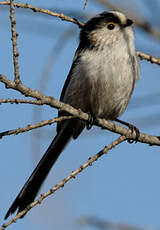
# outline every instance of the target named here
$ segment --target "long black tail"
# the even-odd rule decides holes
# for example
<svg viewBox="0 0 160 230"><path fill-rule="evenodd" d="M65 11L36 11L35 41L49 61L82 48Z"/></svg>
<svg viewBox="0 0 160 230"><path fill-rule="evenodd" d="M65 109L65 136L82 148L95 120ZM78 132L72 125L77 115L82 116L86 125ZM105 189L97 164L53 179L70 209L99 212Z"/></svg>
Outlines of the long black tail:
<svg viewBox="0 0 160 230"><path fill-rule="evenodd" d="M35 198L42 184L49 172L51 168L56 161L58 157L63 150L72 135L69 129L68 128L67 124L64 124L59 133L57 134L52 142L44 155L23 187L13 203L9 209L5 217L5 219L7 219L9 215L13 214L18 208L18 212L19 212L26 208Z"/></svg>

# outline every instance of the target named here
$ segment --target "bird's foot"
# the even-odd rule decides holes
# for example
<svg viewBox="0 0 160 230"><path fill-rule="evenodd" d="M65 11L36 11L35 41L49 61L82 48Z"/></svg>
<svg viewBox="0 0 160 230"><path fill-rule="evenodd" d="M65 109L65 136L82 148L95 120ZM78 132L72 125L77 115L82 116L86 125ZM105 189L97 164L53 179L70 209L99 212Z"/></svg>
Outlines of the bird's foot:
<svg viewBox="0 0 160 230"><path fill-rule="evenodd" d="M128 143L132 144L133 143L135 142L136 144L140 135L140 133L139 129L135 126L131 124L118 119L116 119L114 120L128 127L131 131L131 133L134 133L135 131L136 135L136 136L134 140L129 138L127 139Z"/></svg>
<svg viewBox="0 0 160 230"><path fill-rule="evenodd" d="M135 126L131 124L128 124L128 127L131 131L131 133L134 133L135 131L136 135L135 140L131 139L126 140L129 141L127 142L131 144L135 142L136 144L140 135L140 133L139 129Z"/></svg>
<svg viewBox="0 0 160 230"><path fill-rule="evenodd" d="M86 127L88 130L91 129L97 119L97 118L95 114L88 113L89 119L86 123Z"/></svg>

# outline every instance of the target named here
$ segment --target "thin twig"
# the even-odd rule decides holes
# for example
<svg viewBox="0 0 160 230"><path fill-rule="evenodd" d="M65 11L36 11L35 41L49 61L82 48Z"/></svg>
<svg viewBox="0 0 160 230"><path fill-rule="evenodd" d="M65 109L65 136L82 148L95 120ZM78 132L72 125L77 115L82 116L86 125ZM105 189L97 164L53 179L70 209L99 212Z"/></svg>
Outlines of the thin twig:
<svg viewBox="0 0 160 230"><path fill-rule="evenodd" d="M26 3L27 4L19 3L14 3L14 6L18 8L20 7L23 8L27 8L33 11L34 12L39 12L52 16L60 18L62 20L68 21L78 25L80 28L83 27L84 24L78 21L78 20L65 15L62 13L57 13L50 10L44 9L37 7L35 7ZM8 1L3 1L5 2L0 2L0 5L10 5L10 2Z"/></svg>
<svg viewBox="0 0 160 230"><path fill-rule="evenodd" d="M14 80L16 84L19 84L20 80L19 70L18 59L19 54L18 52L17 45L17 41L18 33L16 31L16 22L14 16L15 12L14 7L14 0L10 0L10 13L11 29L12 36L11 41L12 39L13 55L14 71Z"/></svg>
<svg viewBox="0 0 160 230"><path fill-rule="evenodd" d="M48 125L50 125L56 122L61 122L59 121L71 119L74 117L72 116L61 116L61 117L49 119L50 120L44 120L40 122L33 124L29 124L26 126L22 128L19 128L11 130L5 131L0 133L0 138L5 137L3 136L14 135L12 134L16 135L20 133L27 132L32 130L38 128Z"/></svg>
<svg viewBox="0 0 160 230"><path fill-rule="evenodd" d="M0 104L6 103L15 104L31 104L38 105L42 105L45 103L43 103L39 100L34 100L20 99L14 98L16 99L7 98L5 99L0 99Z"/></svg>
<svg viewBox="0 0 160 230"><path fill-rule="evenodd" d="M32 208L38 204L40 204L45 198L54 193L59 189L64 186L67 182L73 178L75 178L77 174L78 174L82 171L89 166L90 166L96 161L103 155L108 153L109 149L110 150L119 144L125 141L126 139L126 137L124 136L120 136L120 137L107 146L106 146L99 152L93 156L89 158L87 162L86 162L82 165L76 170L71 173L70 175L65 178L59 183L52 188L47 192L45 193L40 195L40 197L29 205L24 210L20 212L13 218L9 221L3 224L0 230L4 230L7 227L13 223L14 223L20 218L24 215Z"/></svg>
<svg viewBox="0 0 160 230"><path fill-rule="evenodd" d="M87 225L88 225L95 228L104 230L109 230L107 229L114 230L145 230L149 229L149 228L141 228L134 225L123 224L118 222L119 223L104 220L96 217L89 216L89 217L80 218L77 222L81 227L83 227ZM157 230L159 229L150 228L150 229L155 230Z"/></svg>
<svg viewBox="0 0 160 230"><path fill-rule="evenodd" d="M144 59L152 63L160 65L160 58L156 58L150 55L137 51L138 56L142 59Z"/></svg>
<svg viewBox="0 0 160 230"><path fill-rule="evenodd" d="M68 104L66 104L57 100L53 97L46 96L38 91L30 88L22 84L17 85L13 82L3 75L0 74L0 81L5 84L6 88L11 88L22 93L23 95L31 97L41 101L42 103L66 112L72 115L76 118L78 118L82 120L87 121L89 120L89 117L87 113L85 113L79 109L78 110L74 108ZM109 130L113 132L115 132L121 135L125 135L128 139L132 139L135 140L136 138L136 133L127 128L125 128L104 119L102 119L98 118L95 124L96 125ZM160 145L160 138L158 137L146 134L140 133L138 140L139 142L146 143L152 145Z"/></svg>
<svg viewBox="0 0 160 230"><path fill-rule="evenodd" d="M86 5L87 7L88 0L85 0L83 8L85 11Z"/></svg>

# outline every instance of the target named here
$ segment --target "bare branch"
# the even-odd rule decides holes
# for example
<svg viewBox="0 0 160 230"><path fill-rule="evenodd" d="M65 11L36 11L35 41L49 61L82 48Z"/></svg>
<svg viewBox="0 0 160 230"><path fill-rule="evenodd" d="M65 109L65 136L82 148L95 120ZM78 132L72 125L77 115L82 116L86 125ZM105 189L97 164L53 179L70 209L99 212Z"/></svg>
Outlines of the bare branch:
<svg viewBox="0 0 160 230"><path fill-rule="evenodd" d="M90 166L96 161L103 155L108 153L109 149L110 150L119 144L125 141L126 139L126 137L124 136L120 136L120 137L107 146L106 146L99 152L93 156L89 158L87 162L86 162L82 165L76 170L71 173L70 175L65 178L59 183L53 187L47 192L43 194L36 200L29 205L24 210L20 212L13 218L9 221L5 223L1 226L0 230L4 230L7 227L13 223L14 223L20 218L24 215L32 208L38 204L40 204L45 198L54 193L59 189L64 186L67 182L73 178L75 178L77 174L78 174L82 171L89 166Z"/></svg>
<svg viewBox="0 0 160 230"><path fill-rule="evenodd" d="M59 101L52 97L46 96L38 91L27 87L25 85L19 84L17 85L13 82L12 82L3 75L0 74L0 81L5 84L6 88L11 88L20 92L24 95L27 96L35 98L38 100L41 100L42 103L51 106L51 107L59 109L59 110L67 112L75 117L85 121L89 121L89 117L87 113L85 113L79 109L78 110L69 105ZM96 125L109 130L113 132L115 132L121 135L125 135L128 139L132 139L135 140L136 138L136 132L132 133L131 130L120 126L104 119L103 119L98 118L95 124ZM140 133L138 140L139 142L146 143L152 145L160 145L160 138L158 137L146 134Z"/></svg>
<svg viewBox="0 0 160 230"><path fill-rule="evenodd" d="M152 63L160 65L160 58L156 58L150 55L137 51L137 55L142 59L144 59Z"/></svg>
<svg viewBox="0 0 160 230"><path fill-rule="evenodd" d="M19 68L18 61L18 57L19 55L17 47L17 41L18 33L16 31L16 22L14 16L15 11L14 8L14 1L12 0L10 0L10 13L11 29L12 36L11 41L12 39L13 55L14 71L14 80L16 84L19 84L20 82Z"/></svg>
<svg viewBox="0 0 160 230"><path fill-rule="evenodd" d="M50 120L44 120L38 123L32 124L33 125L29 124L25 127L23 128L19 128L7 131L1 132L0 134L0 138L5 137L3 136L14 135L12 134L16 135L20 133L27 132L34 129L42 127L48 125L50 125L56 122L61 122L59 121L71 119L74 117L72 116L61 116L61 117L49 119Z"/></svg>
<svg viewBox="0 0 160 230"><path fill-rule="evenodd" d="M60 18L62 20L68 21L78 25L80 28L83 27L84 24L78 21L78 20L65 15L62 13L58 13L45 9L44 9L37 7L31 6L33 5L18 3L14 3L14 6L19 8L19 7L23 8L27 8L32 10L34 12L39 12L44 13L48 15ZM0 5L10 5L10 2L8 1L3 1L5 2L0 2Z"/></svg>
<svg viewBox="0 0 160 230"><path fill-rule="evenodd" d="M42 105L45 103L43 103L39 100L34 100L20 99L14 98L16 99L7 98L5 99L0 99L0 104L6 103L15 104L33 104L38 105Z"/></svg>

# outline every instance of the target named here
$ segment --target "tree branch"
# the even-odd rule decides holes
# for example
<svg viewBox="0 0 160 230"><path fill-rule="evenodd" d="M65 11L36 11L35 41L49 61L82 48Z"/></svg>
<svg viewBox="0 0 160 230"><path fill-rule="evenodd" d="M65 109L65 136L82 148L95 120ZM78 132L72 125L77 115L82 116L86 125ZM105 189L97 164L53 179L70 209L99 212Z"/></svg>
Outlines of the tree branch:
<svg viewBox="0 0 160 230"><path fill-rule="evenodd" d="M32 130L38 128L48 125L50 125L56 122L59 122L63 120L66 120L74 118L73 116L61 116L61 117L49 119L50 120L44 120L38 123L32 124L33 125L29 124L26 126L22 128L19 128L11 130L5 131L0 133L0 138L5 137L3 136L14 135L12 134L16 135L20 133L27 132Z"/></svg>
<svg viewBox="0 0 160 230"><path fill-rule="evenodd" d="M14 98L16 99L7 98L5 99L0 99L0 104L6 103L15 104L30 104L39 105L43 105L43 103L39 100L34 100L20 99Z"/></svg>
<svg viewBox="0 0 160 230"><path fill-rule="evenodd" d="M42 103L58 109L62 111L64 111L72 115L76 118L78 118L82 120L87 121L89 120L89 117L87 113L85 113L79 109L78 110L69 105L59 101L54 98L55 97L46 96L38 91L27 87L27 86L21 84L16 85L15 82L12 82L3 75L0 74L0 81L5 84L6 88L11 88L18 91L24 95L30 97L34 98L41 101ZM107 129L113 132L117 133L121 135L125 135L127 139L131 139L135 140L136 138L136 132L132 133L130 129L122 127L107 120L98 118L95 124L96 125L102 128ZM158 137L146 134L140 133L138 140L139 142L146 143L152 145L160 145L160 138Z"/></svg>
<svg viewBox="0 0 160 230"><path fill-rule="evenodd" d="M11 41L12 39L13 55L14 71L14 80L16 84L19 84L20 80L19 70L18 59L19 54L18 52L17 45L17 41L18 33L16 31L16 22L14 16L15 11L14 8L14 1L12 0L10 0L10 13L11 29L12 36Z"/></svg>
<svg viewBox="0 0 160 230"><path fill-rule="evenodd" d="M83 23L78 21L78 20L65 15L62 13L57 13L50 10L44 9L37 7L35 7L26 3L27 4L19 3L14 3L14 6L18 8L20 7L23 8L27 8L33 11L34 12L38 12L46 14L52 16L60 18L62 20L68 21L78 25L80 28L83 27L84 24ZM0 2L0 5L10 5L10 2L8 1L2 1L4 2Z"/></svg>
<svg viewBox="0 0 160 230"><path fill-rule="evenodd" d="M150 55L137 51L137 55L142 59L144 59L150 62L155 64L160 65L160 58L156 58Z"/></svg>

